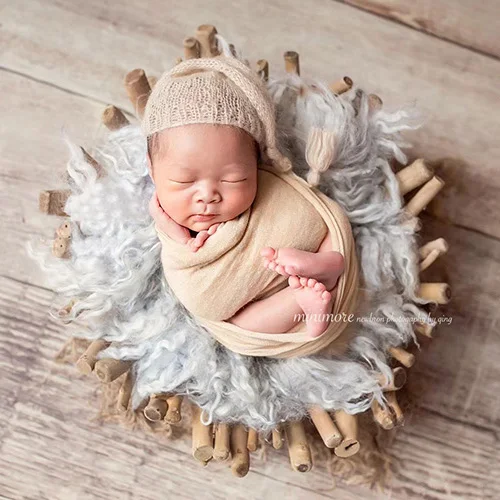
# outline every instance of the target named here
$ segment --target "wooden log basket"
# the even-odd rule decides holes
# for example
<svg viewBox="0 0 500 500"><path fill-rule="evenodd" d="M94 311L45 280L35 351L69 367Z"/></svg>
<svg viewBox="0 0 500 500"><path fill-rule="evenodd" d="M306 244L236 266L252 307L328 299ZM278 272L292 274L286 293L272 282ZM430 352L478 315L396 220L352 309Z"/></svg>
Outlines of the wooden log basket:
<svg viewBox="0 0 500 500"><path fill-rule="evenodd" d="M197 405L189 403L191 410L192 455L205 466L210 460L223 461L231 460L231 472L238 477L247 476L250 466L250 454L259 448L259 432L240 423L231 425L222 422L206 426L201 421L202 411ZM395 174L402 197L416 191L404 208L404 224L409 230L417 231L422 227L418 216L441 190L445 183L421 157ZM107 358L97 360L99 353L109 346L110 342L101 339L92 341L76 363L79 372L87 375L92 373L103 383L109 383L124 375L116 402L116 411L129 417L134 380L133 362ZM330 412L319 406L310 406L308 413L324 444L338 457L345 458L353 456L360 450L361 444L358 439L358 417L341 410ZM271 433L272 448L280 450L286 441L292 470L308 473L313 463L303 421L281 422ZM404 416L397 400L397 392L406 382L406 371L401 365L393 368L391 378L381 374L374 374L382 390L387 403L384 407L376 400L370 405L374 420L384 429L389 430L404 423ZM134 411L155 430L181 422L182 395L160 393L151 395L146 406ZM217 31L214 25L205 24L198 27L194 36L184 38L183 43L184 60L218 56ZM123 82L138 119L142 118L147 100L158 78L146 75L143 69L138 68L128 72ZM46 214L67 217L64 208L71 193L71 189L43 190L39 198L39 209ZM442 237L422 245L418 252L420 272L424 271L448 250L448 244ZM448 284L420 282L415 296L439 304L447 304L452 297ZM71 229L78 229L77 222L66 220L57 228L53 245L53 255L60 258L70 257ZM123 111L110 104L102 112L102 123L111 131L116 131L131 124ZM386 354L406 368L413 367L415 356L399 346L390 346ZM299 53L287 50L284 55L286 73L300 75ZM340 95L354 88L352 79L346 76L329 86L333 94ZM269 64L267 60L259 59L254 70L265 83L269 78ZM375 113L383 107L383 101L375 94L368 94L368 113ZM82 147L85 161L94 167L99 178L105 175L105 169ZM433 324L422 322L414 325L415 332L430 338L433 334ZM358 88L352 102L356 115L366 93ZM76 298L58 312L61 319L68 315L77 299ZM231 53L236 56L236 48L230 43ZM176 65L183 60L179 56Z"/></svg>

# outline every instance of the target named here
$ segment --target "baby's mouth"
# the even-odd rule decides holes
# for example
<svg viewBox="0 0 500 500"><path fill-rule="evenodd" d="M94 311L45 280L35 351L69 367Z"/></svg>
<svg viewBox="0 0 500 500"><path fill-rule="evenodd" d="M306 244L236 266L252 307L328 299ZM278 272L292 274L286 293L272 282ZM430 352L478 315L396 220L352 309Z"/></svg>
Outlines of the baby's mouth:
<svg viewBox="0 0 500 500"><path fill-rule="evenodd" d="M205 221L210 220L216 216L218 214L196 214L192 217L197 221Z"/></svg>

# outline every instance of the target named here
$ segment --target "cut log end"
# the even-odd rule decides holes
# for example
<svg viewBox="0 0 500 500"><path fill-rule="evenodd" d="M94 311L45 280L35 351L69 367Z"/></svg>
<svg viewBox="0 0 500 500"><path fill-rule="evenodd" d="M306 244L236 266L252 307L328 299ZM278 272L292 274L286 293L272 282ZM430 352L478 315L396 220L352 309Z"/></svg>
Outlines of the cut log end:
<svg viewBox="0 0 500 500"><path fill-rule="evenodd" d="M102 116L102 122L108 129L112 131L120 129L130 124L129 120L126 117L122 111L118 108L112 105L105 107Z"/></svg>
<svg viewBox="0 0 500 500"><path fill-rule="evenodd" d="M312 461L310 449L302 422L298 421L286 423L285 432L288 447L290 462L293 470L300 472L308 472L312 467Z"/></svg>
<svg viewBox="0 0 500 500"><path fill-rule="evenodd" d="M184 52L184 56L186 60L200 57L200 44L196 38L192 37L188 37L183 40Z"/></svg>
<svg viewBox="0 0 500 500"><path fill-rule="evenodd" d="M389 354L400 363L407 368L411 368L414 364L416 359L414 355L401 348L396 347L392 347L388 349Z"/></svg>
<svg viewBox="0 0 500 500"><path fill-rule="evenodd" d="M417 296L425 300L431 301L441 305L447 304L451 299L451 289L448 284L444 283L421 283L417 292Z"/></svg>
<svg viewBox="0 0 500 500"><path fill-rule="evenodd" d="M132 367L132 361L124 361L110 358L100 359L101 360L96 361L94 368L94 372L97 377L101 382L105 383L109 383L116 379Z"/></svg>
<svg viewBox="0 0 500 500"><path fill-rule="evenodd" d="M335 82L330 85L330 90L334 93L338 95L340 95L350 90L353 86L353 81L350 77L346 76L341 80L336 82Z"/></svg>
<svg viewBox="0 0 500 500"><path fill-rule="evenodd" d="M288 51L284 53L285 67L285 72L300 75L300 71L299 54L294 51Z"/></svg>
<svg viewBox="0 0 500 500"><path fill-rule="evenodd" d="M342 441L339 445L335 447L334 451L335 455L341 458L347 458L352 456L359 452L360 448L360 444L358 440L349 438Z"/></svg>
<svg viewBox="0 0 500 500"><path fill-rule="evenodd" d="M164 419L167 411L167 403L165 399L161 395L155 396L155 395L150 398L150 400L148 404L144 410L144 415L148 420L152 422L156 422L160 421Z"/></svg>
<svg viewBox="0 0 500 500"><path fill-rule="evenodd" d="M247 447L248 439L248 433L243 425L238 424L232 427L230 441L232 460L231 469L233 474L238 477L242 477L246 476L249 470L250 460L249 451Z"/></svg>

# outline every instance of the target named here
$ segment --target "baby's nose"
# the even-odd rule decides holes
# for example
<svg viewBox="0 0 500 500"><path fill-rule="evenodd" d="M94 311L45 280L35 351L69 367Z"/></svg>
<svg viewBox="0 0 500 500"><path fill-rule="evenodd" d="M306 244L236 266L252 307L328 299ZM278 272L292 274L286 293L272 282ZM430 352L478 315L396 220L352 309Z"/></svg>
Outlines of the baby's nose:
<svg viewBox="0 0 500 500"><path fill-rule="evenodd" d="M204 203L216 203L220 201L221 201L221 196L219 192L217 190L213 189L208 189L200 191L198 198L198 201L200 201Z"/></svg>

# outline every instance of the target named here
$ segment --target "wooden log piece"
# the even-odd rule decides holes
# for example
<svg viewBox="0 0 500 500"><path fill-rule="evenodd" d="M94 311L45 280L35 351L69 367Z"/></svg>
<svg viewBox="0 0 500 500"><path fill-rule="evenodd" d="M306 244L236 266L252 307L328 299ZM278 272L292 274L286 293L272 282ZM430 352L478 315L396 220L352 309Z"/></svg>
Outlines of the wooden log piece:
<svg viewBox="0 0 500 500"><path fill-rule="evenodd" d="M200 58L200 43L196 38L192 37L188 37L183 40L184 52L184 56L185 60L196 58Z"/></svg>
<svg viewBox="0 0 500 500"><path fill-rule="evenodd" d="M273 448L276 449L281 449L283 445L284 441L283 431L280 425L277 428L273 429L272 434L272 440Z"/></svg>
<svg viewBox="0 0 500 500"><path fill-rule="evenodd" d="M399 186L401 196L403 196L409 192L423 184L433 177L434 173L432 168L422 159L416 159L413 163L399 171L396 176Z"/></svg>
<svg viewBox="0 0 500 500"><path fill-rule="evenodd" d="M407 368L411 368L415 361L415 356L407 351L401 348L397 347L390 347L388 350L389 354L400 363Z"/></svg>
<svg viewBox="0 0 500 500"><path fill-rule="evenodd" d="M40 192L39 199L39 210L43 213L50 215L65 216L69 215L64 211L64 207L68 198L71 194L71 189L61 189L59 190L47 190Z"/></svg>
<svg viewBox="0 0 500 500"><path fill-rule="evenodd" d="M396 392L389 392L385 395L387 400L388 404L392 411L394 416L396 425L403 425L404 421L404 415L397 401Z"/></svg>
<svg viewBox="0 0 500 500"><path fill-rule="evenodd" d="M215 439L214 452L213 456L216 461L224 461L228 459L230 454L230 428L228 424L218 423L215 428Z"/></svg>
<svg viewBox="0 0 500 500"><path fill-rule="evenodd" d="M102 122L109 130L114 131L126 126L130 124L129 121L121 110L113 105L108 105L104 110L102 116Z"/></svg>
<svg viewBox="0 0 500 500"><path fill-rule="evenodd" d="M443 180L437 176L434 176L416 193L406 205L405 208L406 212L413 216L417 216L432 200L444 186L445 184Z"/></svg>
<svg viewBox="0 0 500 500"><path fill-rule="evenodd" d="M397 367L392 370L393 376L393 381L389 384L387 378L383 374L379 374L377 378L381 387L385 391L394 391L398 390L402 388L406 382L407 378L406 371L401 367Z"/></svg>
<svg viewBox="0 0 500 500"><path fill-rule="evenodd" d="M250 452L254 452L256 451L258 447L259 437L258 433L255 429L251 428L248 430L248 434L247 447Z"/></svg>
<svg viewBox="0 0 500 500"><path fill-rule="evenodd" d="M145 416L148 420L152 422L156 422L160 421L164 419L167 411L167 395L163 394L154 394L150 396L148 404L143 411Z"/></svg>
<svg viewBox="0 0 500 500"><path fill-rule="evenodd" d="M383 102L382 100L378 95L374 94L369 94L368 97L368 105L369 113L373 113L383 108Z"/></svg>
<svg viewBox="0 0 500 500"><path fill-rule="evenodd" d="M349 414L342 410L335 411L335 420L338 428L343 437L342 441L334 450L335 455L342 458L346 458L354 455L360 451L360 444L358 440L358 427L357 416Z"/></svg>
<svg viewBox="0 0 500 500"><path fill-rule="evenodd" d="M181 57L177 57L175 60L174 65L178 65L179 64L183 61Z"/></svg>
<svg viewBox="0 0 500 500"><path fill-rule="evenodd" d="M421 260L423 260L428 257L428 256L432 251L436 250L443 254L447 252L449 248L448 244L444 238L438 238L427 243L419 248L419 256Z"/></svg>
<svg viewBox="0 0 500 500"><path fill-rule="evenodd" d="M269 65L268 61L264 59L261 59L257 61L257 73L264 82L268 82L269 72Z"/></svg>
<svg viewBox="0 0 500 500"><path fill-rule="evenodd" d="M71 299L69 303L58 311L57 314L59 318L63 319L69 315L74 305L76 304L77 300L73 298L74 299Z"/></svg>
<svg viewBox="0 0 500 500"><path fill-rule="evenodd" d="M64 221L56 230L56 236L61 237L59 238L70 239L71 237L71 225L70 221Z"/></svg>
<svg viewBox="0 0 500 500"><path fill-rule="evenodd" d="M229 48L231 53L234 57L237 57L237 54L234 44L229 44Z"/></svg>
<svg viewBox="0 0 500 500"><path fill-rule="evenodd" d="M202 410L197 405L193 404L192 407L192 451L193 457L205 465L212 459L214 451L213 444L212 425L204 425L201 421Z"/></svg>
<svg viewBox="0 0 500 500"><path fill-rule="evenodd" d="M284 53L285 67L285 72L300 75L299 54L294 51L288 51Z"/></svg>
<svg viewBox="0 0 500 500"><path fill-rule="evenodd" d="M230 441L232 460L231 469L233 474L238 477L242 477L246 476L249 470L249 466L250 460L249 451L247 447L248 437L248 433L243 424L237 424L231 428L231 434Z"/></svg>
<svg viewBox="0 0 500 500"><path fill-rule="evenodd" d="M110 342L100 339L93 341L86 350L80 357L77 361L76 366L79 371L83 374L88 375L93 371L97 361L97 354L106 348L110 345Z"/></svg>
<svg viewBox="0 0 500 500"><path fill-rule="evenodd" d="M340 432L327 411L319 406L314 406L309 408L309 414L325 445L329 448L334 448L340 444L343 438Z"/></svg>
<svg viewBox="0 0 500 500"><path fill-rule="evenodd" d="M129 404L133 387L133 379L132 372L130 369L126 374L122 385L119 390L117 400L117 409L119 413L124 413L127 411Z"/></svg>
<svg viewBox="0 0 500 500"><path fill-rule="evenodd" d="M414 328L415 332L420 334L429 338L432 338L433 336L434 325L427 323L415 323Z"/></svg>
<svg viewBox="0 0 500 500"><path fill-rule="evenodd" d="M421 282L417 292L417 296L423 299L428 300L434 302L438 304L446 304L450 301L451 297L451 290L448 284L444 283L426 283L422 283Z"/></svg>
<svg viewBox="0 0 500 500"><path fill-rule="evenodd" d="M421 272L428 268L433 263L442 255L448 251L448 244L443 238L439 238L435 240L430 242L419 249L419 256L421 260L419 266Z"/></svg>
<svg viewBox="0 0 500 500"><path fill-rule="evenodd" d="M66 259L70 258L70 239L57 236L53 241L52 248L52 252L51 252L53 256L59 258Z"/></svg>
<svg viewBox="0 0 500 500"><path fill-rule="evenodd" d="M137 68L126 74L125 81L125 88L136 113L139 118L143 117L144 112L151 90L147 77L143 69Z"/></svg>
<svg viewBox="0 0 500 500"><path fill-rule="evenodd" d="M117 378L130 369L133 363L132 361L124 361L110 358L101 359L96 362L94 368L94 372L97 377L101 382L105 383L109 383Z"/></svg>
<svg viewBox="0 0 500 500"><path fill-rule="evenodd" d="M338 81L331 84L330 83L330 88L332 92L338 95L342 94L348 91L352 88L353 84L353 82L351 78L347 76L346 75L343 79Z"/></svg>
<svg viewBox="0 0 500 500"><path fill-rule="evenodd" d="M82 147L80 147L83 153L85 161L92 166L95 170L97 174L98 179L99 178L103 177L104 174L105 176L105 172L101 165Z"/></svg>
<svg viewBox="0 0 500 500"><path fill-rule="evenodd" d="M372 411L375 421L385 430L389 430L393 428L395 424L395 420L393 416L389 407L383 408L375 399L372 403Z"/></svg>
<svg viewBox="0 0 500 500"><path fill-rule="evenodd" d="M200 46L200 57L213 57L219 55L219 51L217 47L217 43L216 36L217 32L216 27L212 25L205 24L198 26L195 37L198 41Z"/></svg>
<svg viewBox="0 0 500 500"><path fill-rule="evenodd" d="M285 424L285 434L288 446L290 461L293 470L300 472L308 472L312 467L312 461L311 454L304 427L301 421L293 421Z"/></svg>
<svg viewBox="0 0 500 500"><path fill-rule="evenodd" d="M168 406L167 411L165 416L165 420L169 423L174 424L180 422L182 418L181 414L182 396L174 395L175 396L168 397L166 401Z"/></svg>

